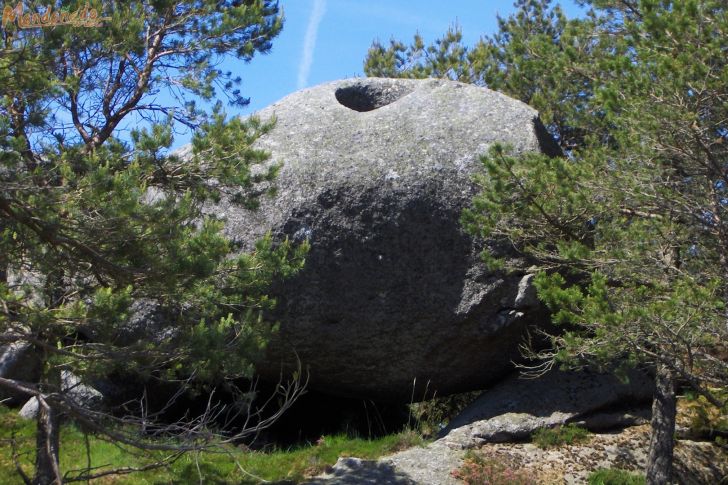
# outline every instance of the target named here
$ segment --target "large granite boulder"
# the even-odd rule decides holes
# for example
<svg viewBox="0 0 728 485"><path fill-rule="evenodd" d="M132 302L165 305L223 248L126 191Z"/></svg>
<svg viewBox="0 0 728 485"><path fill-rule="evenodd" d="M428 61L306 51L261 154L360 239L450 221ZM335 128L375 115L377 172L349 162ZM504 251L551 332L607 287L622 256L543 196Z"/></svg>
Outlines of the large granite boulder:
<svg viewBox="0 0 728 485"><path fill-rule="evenodd" d="M224 201L210 210L227 219L226 232L248 247L269 230L278 238L308 239L312 245L304 271L275 290L281 329L258 368L265 377L277 378L282 368L294 368L297 357L310 372L310 387L344 395L391 399L423 398L426 391L442 394L481 388L512 369L526 327L549 321L536 299L527 274L507 276L487 271L478 257L484 245L465 234L458 219L476 191L471 176L483 168L478 159L496 141L511 145L516 152L541 151L555 156L560 152L539 121L537 112L523 103L487 89L445 80L403 80L371 78L336 81L292 94L258 113L263 120L276 116L275 128L255 143L272 152L272 161L285 163L276 182L278 194L252 213Z"/></svg>

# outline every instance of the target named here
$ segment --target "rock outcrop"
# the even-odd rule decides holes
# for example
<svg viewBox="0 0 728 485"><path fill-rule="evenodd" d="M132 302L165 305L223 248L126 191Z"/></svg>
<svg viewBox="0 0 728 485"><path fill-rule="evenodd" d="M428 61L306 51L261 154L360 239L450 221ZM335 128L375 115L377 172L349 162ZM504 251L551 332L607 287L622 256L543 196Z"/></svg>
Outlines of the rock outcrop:
<svg viewBox="0 0 728 485"><path fill-rule="evenodd" d="M444 429L441 441L453 448L472 448L486 443L519 441L526 439L540 428L548 428L569 423L579 424L591 430L614 428L646 423L649 419L649 404L653 396L654 386L652 379L637 370L629 373L627 382L621 382L615 375L584 372L553 371L536 379L524 379L517 375L503 381L485 391Z"/></svg>
<svg viewBox="0 0 728 485"><path fill-rule="evenodd" d="M310 372L310 387L351 396L392 399L422 398L426 390L441 394L482 388L511 369L526 327L549 321L533 294L527 274L507 276L486 270L478 255L485 246L465 234L458 219L476 191L472 176L483 168L478 159L495 143L509 144L517 152L539 151L554 155L560 151L538 120L537 112L521 102L483 88L445 80L401 80L372 78L337 81L295 93L256 114L264 120L276 116L275 128L255 143L272 153L271 163L285 163L276 182L277 197L265 200L254 214L223 201L208 210L227 219L226 233L248 248L269 230L276 237L312 242L305 270L276 290L281 333L269 347L266 360L258 364L262 374L276 379L282 367L295 367L296 356Z"/></svg>

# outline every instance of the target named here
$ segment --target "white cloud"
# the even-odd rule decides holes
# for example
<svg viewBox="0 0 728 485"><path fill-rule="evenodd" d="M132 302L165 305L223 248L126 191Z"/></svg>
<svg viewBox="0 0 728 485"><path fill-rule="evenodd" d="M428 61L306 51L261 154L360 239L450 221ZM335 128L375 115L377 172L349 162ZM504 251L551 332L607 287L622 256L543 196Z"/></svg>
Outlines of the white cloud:
<svg viewBox="0 0 728 485"><path fill-rule="evenodd" d="M326 7L326 0L314 0L314 4L308 24L303 43L303 50L299 66L297 86L299 90L307 86L311 67L313 60L313 56L316 44L317 35L320 23L324 15Z"/></svg>

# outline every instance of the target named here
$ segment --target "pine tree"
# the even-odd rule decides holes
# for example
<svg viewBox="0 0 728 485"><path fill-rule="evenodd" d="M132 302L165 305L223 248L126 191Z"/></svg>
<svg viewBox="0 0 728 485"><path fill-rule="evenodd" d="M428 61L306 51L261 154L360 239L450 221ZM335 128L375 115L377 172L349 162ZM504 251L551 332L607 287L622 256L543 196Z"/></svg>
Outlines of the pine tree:
<svg viewBox="0 0 728 485"><path fill-rule="evenodd" d="M194 101L212 102L224 94L233 106L247 103L238 90L240 79L218 68L224 57L249 62L256 53L267 53L283 24L276 1L62 1L4 6L0 46L0 333L3 342L30 345L41 361L42 375L39 385L0 377L0 386L39 400L35 477L28 477L18 468L26 483L47 484L65 481L58 462L60 415L72 417L87 429L124 445L172 451L170 455L211 445L207 417L165 428L168 444L150 442L141 432L115 426L113 415L85 408L63 388L63 374L70 373L87 383L117 372L134 372L153 380L181 379L186 385L203 391L216 384L232 391L232 379L252 376L251 358L262 349L274 325L261 319L261 312L275 303L265 295L269 284L300 269L306 248L265 239L247 254L222 234L223 221L203 211L204 203L226 197L252 208L276 175L277 165L253 173L252 167L267 161L267 153L250 148L253 141L273 125L256 120L227 119L219 101L211 111L200 108ZM151 343L143 339L125 341L120 337L134 302L151 302L174 321L175 330ZM82 12L72 24L24 28L35 13L39 20L49 5L54 13ZM176 128L182 124L194 132L191 154L185 158L169 153ZM87 479L110 470L87 470L66 479ZM247 413L251 402L241 393L237 412ZM301 390L294 386L284 406Z"/></svg>
<svg viewBox="0 0 728 485"><path fill-rule="evenodd" d="M507 147L495 146L483 159L485 173L477 179L482 190L462 219L473 235L508 239L529 261L540 298L553 309L553 319L564 331L551 337L551 349L532 353L540 364L531 370L544 371L558 364L606 367L647 364L657 374L647 475L648 484L668 484L672 467L677 385L686 385L725 411L725 388L728 384L725 343L728 339L728 118L728 8L720 0L594 0L585 19L567 20L547 1L519 1L519 13L500 22L500 32L459 57L446 72L411 53L436 50L438 45L408 50L395 42L386 50L375 44L366 63L371 74L388 65L388 74L409 76L409 72L458 77L507 92L539 108L567 154L561 159L535 155L511 156ZM486 255L487 262L497 268L504 263ZM521 271L525 268L503 267L507 271Z"/></svg>

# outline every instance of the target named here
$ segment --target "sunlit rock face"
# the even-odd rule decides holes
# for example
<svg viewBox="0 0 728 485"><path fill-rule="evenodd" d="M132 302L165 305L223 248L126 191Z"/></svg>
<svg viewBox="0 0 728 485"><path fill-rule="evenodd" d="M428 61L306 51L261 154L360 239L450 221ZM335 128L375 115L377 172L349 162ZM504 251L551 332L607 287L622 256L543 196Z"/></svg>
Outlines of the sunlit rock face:
<svg viewBox="0 0 728 485"><path fill-rule="evenodd" d="M402 80L371 78L337 81L294 93L256 114L264 120L276 116L275 128L255 143L272 153L271 163L283 162L276 197L264 200L259 210L252 213L223 201L211 210L227 219L226 233L248 247L269 230L276 237L310 241L311 248L304 271L274 290L279 303L274 317L282 324L258 369L266 377L277 378L282 368L294 368L297 357L310 373L310 387L343 395L402 400L417 399L437 391L439 395L483 387L511 369L526 328L549 320L533 295L528 274L506 275L489 272L479 260L480 250L507 251L491 242L476 241L465 234L458 219L476 191L472 176L483 169L479 159L496 141L508 144L517 152L540 151L554 156L560 152L538 120L538 113L525 104L487 89L444 80Z"/></svg>

